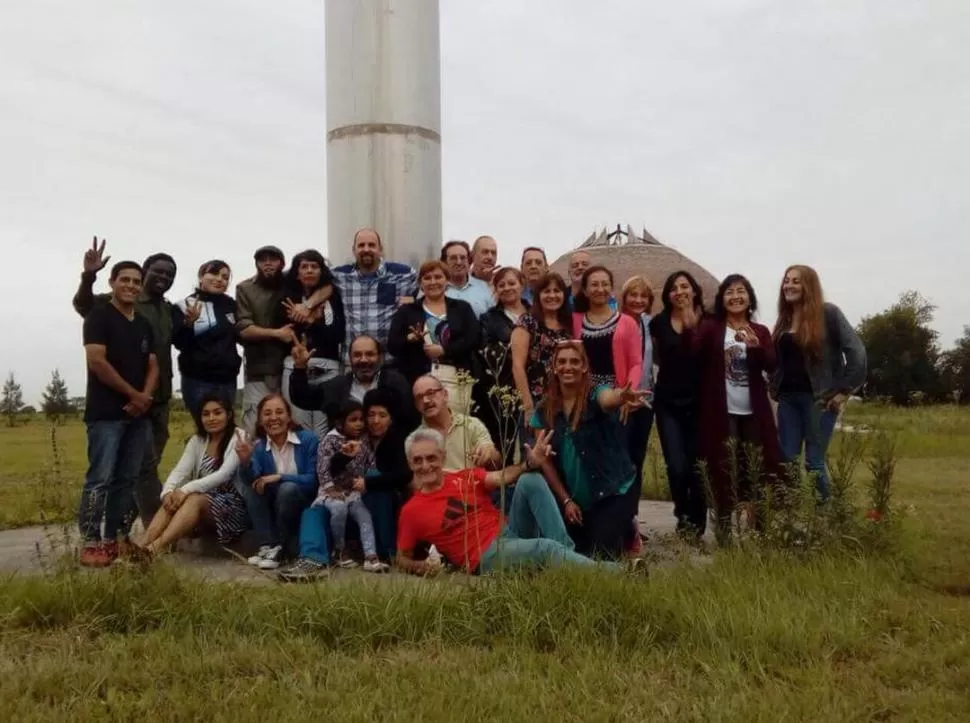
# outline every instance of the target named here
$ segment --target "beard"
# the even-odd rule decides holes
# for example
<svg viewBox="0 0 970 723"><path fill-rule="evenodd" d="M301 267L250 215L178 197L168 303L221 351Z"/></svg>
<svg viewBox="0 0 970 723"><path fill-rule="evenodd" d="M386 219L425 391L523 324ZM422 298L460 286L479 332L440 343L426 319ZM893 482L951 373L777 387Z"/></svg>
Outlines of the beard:
<svg viewBox="0 0 970 723"><path fill-rule="evenodd" d="M278 289L283 285L284 277L282 271L279 271L270 276L265 275L262 271L257 271L256 279L256 283L264 288L273 289Z"/></svg>
<svg viewBox="0 0 970 723"><path fill-rule="evenodd" d="M358 380L369 383L376 376L377 366L378 365L367 362L351 363L352 372Z"/></svg>

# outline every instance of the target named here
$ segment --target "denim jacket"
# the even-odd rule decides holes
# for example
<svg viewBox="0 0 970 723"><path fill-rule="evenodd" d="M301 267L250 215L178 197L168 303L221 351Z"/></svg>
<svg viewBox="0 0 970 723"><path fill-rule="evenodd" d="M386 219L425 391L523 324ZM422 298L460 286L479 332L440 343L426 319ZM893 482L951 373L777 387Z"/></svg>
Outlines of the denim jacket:
<svg viewBox="0 0 970 723"><path fill-rule="evenodd" d="M294 459L297 469L297 474L283 474L280 482L295 482L307 496L316 495L318 486L317 475L317 457L319 441L315 434L305 429L300 429L295 432L301 444L294 445ZM268 445L267 439L262 438L257 441L249 464L239 468L242 478L248 485L262 476L277 473L276 464Z"/></svg>
<svg viewBox="0 0 970 723"><path fill-rule="evenodd" d="M617 412L603 410L597 400L597 394L605 388L599 387L592 390L584 415L576 430L571 430L566 416L560 411L551 425L553 432L551 443L558 472L562 478L564 473L560 465L564 440L571 435L590 493L593 504L607 497L622 494L627 491L635 476L635 469L629 455L627 445L627 431L621 423ZM537 410L535 421L541 422L544 428L550 428L543 411Z"/></svg>
<svg viewBox="0 0 970 723"><path fill-rule="evenodd" d="M851 394L864 384L867 371L867 352L861 340L839 308L833 304L826 303L824 309L826 333L820 360L812 360L806 357L806 370L810 379L815 400L826 401L837 394ZM782 365L779 364L771 379L771 396L777 399L782 379Z"/></svg>

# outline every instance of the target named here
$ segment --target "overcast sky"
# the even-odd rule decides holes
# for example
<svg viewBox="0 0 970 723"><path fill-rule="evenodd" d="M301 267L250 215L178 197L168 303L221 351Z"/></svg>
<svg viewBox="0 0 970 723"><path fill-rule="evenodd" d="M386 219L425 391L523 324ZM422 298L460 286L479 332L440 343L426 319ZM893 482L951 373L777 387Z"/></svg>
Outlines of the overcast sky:
<svg viewBox="0 0 970 723"><path fill-rule="evenodd" d="M747 274L770 307L785 265L802 261L818 268L827 294L853 321L887 307L904 290L915 287L939 306L936 324L947 344L970 322L970 296L965 287L970 180L970 5L964 0L679 0L441 0L444 237L469 239L488 232L500 241L500 262L515 262L523 245L545 244L552 258L581 242L597 226L632 223L693 258L719 276L736 271ZM291 254L310 246L326 250L324 3L320 0L32 0L4 3L0 15L0 237L5 265L0 291L0 373L15 372L34 403L54 366L61 369L73 395L84 394L80 321L69 308L83 252L93 234L107 237L114 261L166 249L181 265L171 299L190 292L198 263L215 255L231 262L237 280L251 274L253 248L272 241Z"/></svg>

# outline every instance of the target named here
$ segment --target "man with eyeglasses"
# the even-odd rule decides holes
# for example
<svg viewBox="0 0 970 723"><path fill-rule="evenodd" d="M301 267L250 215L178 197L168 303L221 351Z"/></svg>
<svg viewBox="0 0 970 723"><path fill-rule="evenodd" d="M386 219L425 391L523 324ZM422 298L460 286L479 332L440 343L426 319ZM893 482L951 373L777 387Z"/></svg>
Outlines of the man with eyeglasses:
<svg viewBox="0 0 970 723"><path fill-rule="evenodd" d="M496 469L501 465L502 458L483 422L475 417L453 412L448 408L448 392L437 379L429 375L418 377L413 386L414 404L423 418L419 428L429 428L438 431L445 439L445 451L444 470L458 470L479 467Z"/></svg>

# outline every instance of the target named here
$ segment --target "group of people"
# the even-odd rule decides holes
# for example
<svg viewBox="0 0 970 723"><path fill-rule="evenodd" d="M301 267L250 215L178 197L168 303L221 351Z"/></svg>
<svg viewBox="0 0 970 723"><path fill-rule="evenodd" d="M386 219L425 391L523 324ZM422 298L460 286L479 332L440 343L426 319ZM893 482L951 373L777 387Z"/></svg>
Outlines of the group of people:
<svg viewBox="0 0 970 723"><path fill-rule="evenodd" d="M173 257L156 253L140 264L126 260L111 266L108 294L94 295L94 278L108 263L103 240L88 249L74 307L83 318L88 377L86 410L89 463L79 513L82 565L106 566L120 556L153 557L183 537L209 530L224 544L253 528L260 548L248 563L295 581L321 577L334 565L383 572L392 564L422 575L436 570L438 558L466 572L551 564L593 564L615 569L636 558L642 540L636 516L651 429L655 418L680 534L695 541L705 533L711 503L719 535L726 535L733 510L786 479L782 465L803 456L823 501L829 493L824 454L842 404L865 381L866 351L839 308L824 301L818 276L809 266L791 266L783 276L774 331L756 322L757 298L749 280L736 273L724 279L709 309L698 283L688 271L672 272L661 290L660 311L651 317L655 293L644 276L633 276L617 289L612 272L579 249L569 259L568 280L550 270L542 248L525 248L518 266L499 266L496 240L450 241L419 269L384 259L381 235L365 227L352 240L354 263L333 267L315 249L296 254L285 273L285 254L273 245L255 251L256 273L228 295L232 270L220 259L201 264L194 293L172 304L165 299L178 270ZM168 438L173 346L178 352L182 396L197 428L163 485L157 467ZM245 362L241 420L235 418L236 379ZM144 534L128 537L136 515L143 520Z"/></svg>

